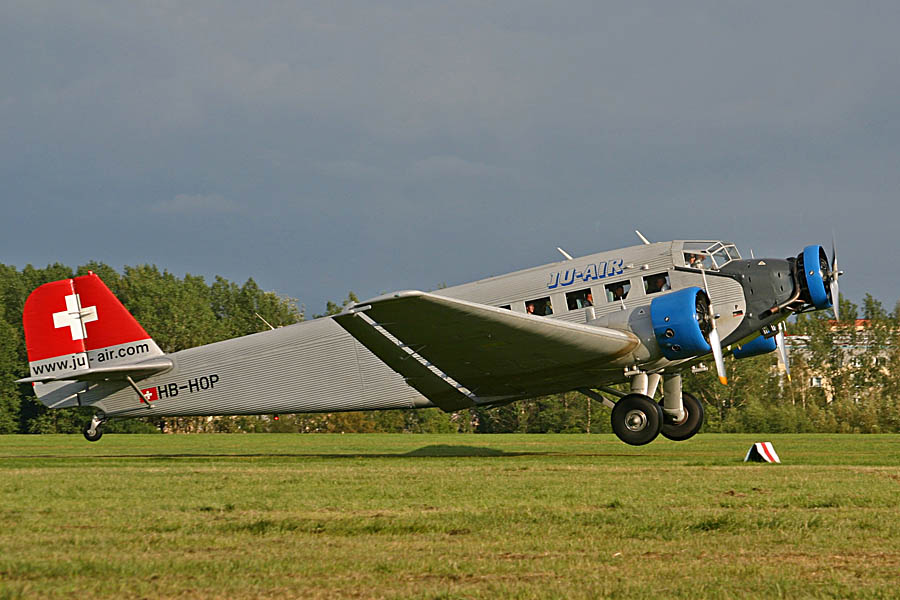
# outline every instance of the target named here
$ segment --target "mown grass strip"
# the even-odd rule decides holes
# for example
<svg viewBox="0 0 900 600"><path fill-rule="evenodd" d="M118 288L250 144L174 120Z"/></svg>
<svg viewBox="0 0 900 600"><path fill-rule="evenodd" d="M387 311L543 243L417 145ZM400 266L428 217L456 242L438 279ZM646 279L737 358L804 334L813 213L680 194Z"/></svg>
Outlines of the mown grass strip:
<svg viewBox="0 0 900 600"><path fill-rule="evenodd" d="M681 444L660 441L643 448L626 447L610 436L561 435L443 436L409 435L271 435L107 436L93 445L76 436L2 436L0 444L0 598L86 596L104 598L182 597L549 598L635 597L734 598L745 597L894 598L900 563L900 436L769 436L785 462L781 465L750 465L740 462L748 446L762 436L703 435Z"/></svg>

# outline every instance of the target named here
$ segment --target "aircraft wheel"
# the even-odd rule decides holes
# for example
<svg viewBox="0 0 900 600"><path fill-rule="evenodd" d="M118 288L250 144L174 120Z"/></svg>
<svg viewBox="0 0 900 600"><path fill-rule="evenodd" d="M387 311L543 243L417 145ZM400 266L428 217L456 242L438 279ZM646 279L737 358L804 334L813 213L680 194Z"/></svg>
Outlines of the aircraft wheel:
<svg viewBox="0 0 900 600"><path fill-rule="evenodd" d="M92 431L91 427L92 423L89 423L83 427L83 434L86 440L91 442L95 442L99 440L102 436L102 427L98 424Z"/></svg>
<svg viewBox="0 0 900 600"><path fill-rule="evenodd" d="M640 394L629 394L616 402L611 415L611 422L613 430L619 439L628 444L637 446L646 444L654 440L660 432L662 422L660 408L650 397Z"/></svg>
<svg viewBox="0 0 900 600"><path fill-rule="evenodd" d="M703 423L704 417L704 411L702 403L689 393L683 392L682 395L683 403L683 407L687 415L680 423L668 423L664 421L661 428L662 435L668 439L675 441L681 441L686 440L694 436L700 429ZM658 405L663 406L663 400Z"/></svg>

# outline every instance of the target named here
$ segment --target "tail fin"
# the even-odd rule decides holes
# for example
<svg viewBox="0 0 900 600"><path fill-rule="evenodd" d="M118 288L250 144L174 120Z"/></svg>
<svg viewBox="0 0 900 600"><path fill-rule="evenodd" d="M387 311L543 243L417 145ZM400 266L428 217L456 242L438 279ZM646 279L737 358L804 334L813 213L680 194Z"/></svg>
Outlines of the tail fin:
<svg viewBox="0 0 900 600"><path fill-rule="evenodd" d="M143 376L169 368L171 363L158 346L95 273L49 283L34 290L25 302L23 319L31 377L19 381L35 383L35 394L40 398L49 393L66 391L62 397L56 393L52 406L67 406L78 403L73 394L83 390L85 380L126 379L133 375ZM80 382L75 384L59 382Z"/></svg>

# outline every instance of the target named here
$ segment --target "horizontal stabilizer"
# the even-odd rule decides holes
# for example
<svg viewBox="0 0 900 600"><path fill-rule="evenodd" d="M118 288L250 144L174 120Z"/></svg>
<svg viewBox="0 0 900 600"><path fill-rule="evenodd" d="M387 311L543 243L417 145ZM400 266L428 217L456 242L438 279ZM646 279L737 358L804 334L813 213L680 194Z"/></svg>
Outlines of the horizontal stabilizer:
<svg viewBox="0 0 900 600"><path fill-rule="evenodd" d="M142 378L169 370L173 365L173 361L165 357L157 357L149 360L131 364L121 364L105 367L95 367L56 374L43 375L30 377L17 380L17 383L45 383L63 381L125 380L129 377L136 378Z"/></svg>

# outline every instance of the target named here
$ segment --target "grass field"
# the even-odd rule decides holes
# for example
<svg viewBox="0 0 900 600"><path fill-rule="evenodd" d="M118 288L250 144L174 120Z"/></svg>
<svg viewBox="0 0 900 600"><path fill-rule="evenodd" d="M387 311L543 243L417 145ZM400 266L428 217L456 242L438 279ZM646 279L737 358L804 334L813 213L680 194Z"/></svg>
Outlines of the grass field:
<svg viewBox="0 0 900 600"><path fill-rule="evenodd" d="M94 445L77 436L0 436L0 598L336 598L763 598L900 598L900 435L703 435L682 444L662 440L641 448L628 447L609 435L269 435L107 435ZM752 441L773 441L783 465L753 465L740 462Z"/></svg>

